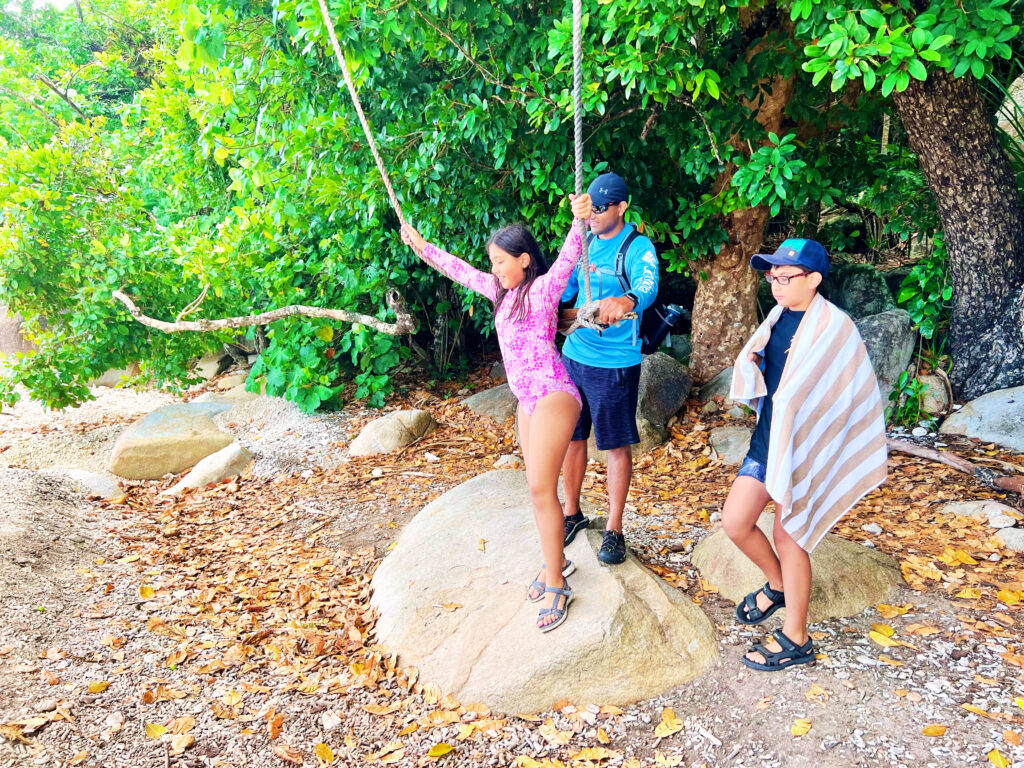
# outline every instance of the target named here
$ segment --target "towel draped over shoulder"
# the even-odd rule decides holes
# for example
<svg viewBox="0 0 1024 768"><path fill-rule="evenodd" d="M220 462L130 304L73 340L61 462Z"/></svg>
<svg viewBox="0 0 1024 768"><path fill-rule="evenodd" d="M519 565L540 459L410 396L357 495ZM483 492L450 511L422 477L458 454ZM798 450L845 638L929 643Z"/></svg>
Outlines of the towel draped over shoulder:
<svg viewBox="0 0 1024 768"><path fill-rule="evenodd" d="M887 460L884 413L877 380L860 334L847 313L817 294L804 316L794 336L773 404L765 487L773 500L780 505L783 528L809 553L834 524L866 494L885 481ZM767 392L761 369L748 359L749 353L763 354L774 325L784 308L775 306L736 359L729 397L758 411Z"/></svg>

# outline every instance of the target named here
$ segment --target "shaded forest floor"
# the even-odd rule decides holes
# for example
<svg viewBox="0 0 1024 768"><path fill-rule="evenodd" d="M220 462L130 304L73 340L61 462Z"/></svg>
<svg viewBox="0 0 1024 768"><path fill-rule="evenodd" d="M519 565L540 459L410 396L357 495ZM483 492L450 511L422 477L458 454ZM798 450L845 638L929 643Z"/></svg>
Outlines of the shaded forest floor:
<svg viewBox="0 0 1024 768"><path fill-rule="evenodd" d="M951 468L900 455L890 456L890 479L843 520L834 532L854 541L867 539L898 560L907 583L891 603L811 627L821 657L815 665L772 675L753 673L738 663L748 644L766 630L739 626L731 605L709 589L689 562L689 548L709 532L736 469L711 460L706 436L728 417L703 418L691 402L665 446L637 460L625 533L632 552L705 609L720 631L722 657L704 676L657 699L622 708L565 702L537 717L492 712L479 703L455 701L375 646L368 585L374 569L406 522L425 504L516 450L513 430L470 413L453 394L465 385L475 392L493 384L482 372L465 384L444 384L428 392L409 387L388 406L430 409L441 427L393 456L350 459L335 469L268 479L242 478L170 502L157 495L169 482L134 485L120 498L38 512L34 519L42 549L19 583L5 583L0 644L0 766L103 766L110 768L319 765L596 766L1024 765L1024 558L1001 547L984 521L941 513L945 501L999 497ZM974 461L1024 465L1024 457L958 438L948 448ZM333 417L352 436L377 413L354 408ZM592 464L584 490L597 505L603 497L603 472ZM80 545L56 551L54 542L73 531ZM861 527L872 522L884 531L870 537ZM19 425L3 424L3 436L13 436Z"/></svg>

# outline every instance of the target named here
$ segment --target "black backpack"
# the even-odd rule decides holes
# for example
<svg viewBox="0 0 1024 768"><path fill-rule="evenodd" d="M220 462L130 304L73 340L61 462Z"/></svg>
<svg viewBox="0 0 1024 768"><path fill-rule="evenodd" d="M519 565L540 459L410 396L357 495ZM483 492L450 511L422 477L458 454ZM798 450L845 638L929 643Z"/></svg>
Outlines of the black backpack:
<svg viewBox="0 0 1024 768"><path fill-rule="evenodd" d="M641 354L648 355L656 352L667 335L678 323L680 319L688 314L686 310L674 304L667 304L656 298L653 304L641 313L639 335L641 342ZM640 235L635 226L623 240L618 249L614 264L614 273L624 294L632 288L625 267L626 258L633 241ZM593 240L595 235L591 233L588 237L588 246Z"/></svg>

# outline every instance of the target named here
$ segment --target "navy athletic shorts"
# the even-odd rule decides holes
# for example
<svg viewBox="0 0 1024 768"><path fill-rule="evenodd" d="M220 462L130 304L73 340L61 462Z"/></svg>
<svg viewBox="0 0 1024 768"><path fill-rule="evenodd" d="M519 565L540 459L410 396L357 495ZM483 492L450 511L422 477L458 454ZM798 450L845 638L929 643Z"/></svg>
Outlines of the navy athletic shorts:
<svg viewBox="0 0 1024 768"><path fill-rule="evenodd" d="M625 368L600 368L586 365L563 356L562 359L569 375L579 390L582 401L581 413L572 438L573 441L588 440L593 425L598 450L610 450L638 443L639 437L636 420L636 414L641 366L637 365Z"/></svg>

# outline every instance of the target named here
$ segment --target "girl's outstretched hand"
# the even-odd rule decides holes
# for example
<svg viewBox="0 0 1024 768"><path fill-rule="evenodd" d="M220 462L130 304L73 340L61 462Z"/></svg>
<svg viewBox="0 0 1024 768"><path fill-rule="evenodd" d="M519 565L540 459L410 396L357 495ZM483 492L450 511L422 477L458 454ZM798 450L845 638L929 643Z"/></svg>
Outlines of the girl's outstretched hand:
<svg viewBox="0 0 1024 768"><path fill-rule="evenodd" d="M589 220L592 215L592 202L589 194L584 193L578 197L574 194L570 194L569 198L572 211L575 218L585 221Z"/></svg>
<svg viewBox="0 0 1024 768"><path fill-rule="evenodd" d="M426 243L425 239L409 224L403 224L401 230L401 237L404 243L413 249L417 253L421 253L425 247Z"/></svg>

